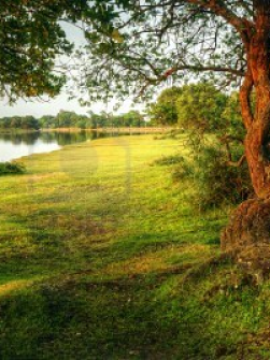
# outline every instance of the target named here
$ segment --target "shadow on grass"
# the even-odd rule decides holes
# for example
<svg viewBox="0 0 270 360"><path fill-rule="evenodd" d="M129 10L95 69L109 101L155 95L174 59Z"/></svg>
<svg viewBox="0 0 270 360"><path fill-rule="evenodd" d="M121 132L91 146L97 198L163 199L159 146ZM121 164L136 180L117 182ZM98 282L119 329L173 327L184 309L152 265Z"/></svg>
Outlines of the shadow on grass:
<svg viewBox="0 0 270 360"><path fill-rule="evenodd" d="M0 325L0 359L33 359L37 360L56 359L165 359L216 359L217 345L210 349L208 345L221 341L220 334L216 334L214 339L209 326L209 311L206 306L199 306L199 299L195 296L186 300L185 293L176 296L169 296L166 301L159 299L158 294L161 288L168 285L169 275L155 278L141 276L96 282L84 279L70 280L59 283L47 283L28 291L20 292L13 296L2 298L0 310L2 314ZM224 349L228 347L224 338Z"/></svg>

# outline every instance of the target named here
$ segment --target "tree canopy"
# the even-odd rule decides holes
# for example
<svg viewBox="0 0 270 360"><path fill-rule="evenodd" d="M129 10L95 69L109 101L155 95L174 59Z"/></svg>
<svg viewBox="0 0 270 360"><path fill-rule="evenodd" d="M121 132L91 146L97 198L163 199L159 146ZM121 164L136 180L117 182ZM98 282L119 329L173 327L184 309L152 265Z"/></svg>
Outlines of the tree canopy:
<svg viewBox="0 0 270 360"><path fill-rule="evenodd" d="M91 100L113 97L117 94L122 96L148 94L159 84L169 79L171 83L178 84L192 73L201 79L207 74L223 85L239 85L247 67L244 44L243 40L245 28L250 27L253 19L252 1L159 0L131 1L118 0L99 3L104 16L97 19L94 23L90 21L86 35L89 43L88 50L90 54L85 64L87 71L87 80L82 88L83 93L88 88ZM103 94L96 90L100 87L104 89ZM95 61L99 58L100 62Z"/></svg>
<svg viewBox="0 0 270 360"><path fill-rule="evenodd" d="M0 96L7 96L10 101L14 101L18 97L36 97L45 94L52 96L58 93L65 79L65 74L59 69L55 69L55 63L58 56L70 53L72 46L66 38L66 35L59 21L64 19L73 22L82 17L83 12L86 8L86 1L82 0L11 0L4 0L0 2L0 55L1 59L0 68Z"/></svg>
<svg viewBox="0 0 270 360"><path fill-rule="evenodd" d="M181 87L170 87L172 88L167 88L162 91L155 102L150 103L148 106L148 114L153 124L162 125L174 125L178 122L178 117L176 105L177 100L182 91Z"/></svg>
<svg viewBox="0 0 270 360"><path fill-rule="evenodd" d="M179 87L172 87L164 89L157 98L155 102L150 103L148 107L148 115L151 120L151 124L158 125L174 125L186 129L193 129L197 130L201 133L207 133L212 132L220 136L225 135L237 137L243 141L244 137L244 128L242 123L239 97L236 91L229 95L221 91L212 84L205 82L198 82L200 83L186 85Z"/></svg>
<svg viewBox="0 0 270 360"><path fill-rule="evenodd" d="M227 101L227 96L212 85L208 83L201 83L197 84L185 85L176 101L176 105L179 125L185 128L193 128L198 129L201 131L212 131L216 132L222 129L227 128L222 118L222 114L225 109Z"/></svg>

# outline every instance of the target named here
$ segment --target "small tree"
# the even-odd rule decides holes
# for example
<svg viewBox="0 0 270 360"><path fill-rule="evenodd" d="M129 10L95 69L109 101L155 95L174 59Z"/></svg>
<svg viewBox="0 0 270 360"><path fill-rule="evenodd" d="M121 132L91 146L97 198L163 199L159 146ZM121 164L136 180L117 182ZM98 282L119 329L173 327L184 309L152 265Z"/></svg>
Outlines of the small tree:
<svg viewBox="0 0 270 360"><path fill-rule="evenodd" d="M173 87L164 89L158 97L156 103L150 103L148 107L148 114L150 117L152 124L157 125L165 125L169 126L176 125L178 120L178 117L176 103L182 91L180 87Z"/></svg>
<svg viewBox="0 0 270 360"><path fill-rule="evenodd" d="M206 83L198 83L200 84L187 85L183 87L181 93L176 100L176 104L178 124L183 127L196 129L201 132L217 132L225 128L222 118L222 114L225 108L228 97L218 90L213 85Z"/></svg>

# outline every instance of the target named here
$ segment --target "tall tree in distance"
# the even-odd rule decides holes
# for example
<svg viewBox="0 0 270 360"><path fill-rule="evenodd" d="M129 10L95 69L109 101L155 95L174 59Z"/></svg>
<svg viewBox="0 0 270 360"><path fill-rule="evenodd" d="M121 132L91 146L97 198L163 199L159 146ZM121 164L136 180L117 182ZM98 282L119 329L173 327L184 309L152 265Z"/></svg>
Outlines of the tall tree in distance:
<svg viewBox="0 0 270 360"><path fill-rule="evenodd" d="M36 97L45 94L52 96L59 93L61 87L64 81L64 74L56 72L54 68L56 59L60 55L69 54L72 47L66 38L66 35L59 22L62 18L74 23L81 17L87 5L86 0L1 0L0 5L0 95L5 96L11 101L15 101L18 97Z"/></svg>
<svg viewBox="0 0 270 360"><path fill-rule="evenodd" d="M83 89L88 89L92 100L100 96L111 97L117 93L123 97L137 93L151 96L150 88L155 88L162 82L168 79L176 85L179 81L193 74L199 79L206 78L225 86L240 87L240 96L242 120L246 130L245 141L245 153L256 198L247 201L238 208L222 237L222 249L235 255L236 259L249 268L254 268L255 273L269 272L270 266L270 160L268 156L270 121L270 0L147 0L141 1L111 0L104 2L98 2L103 15L94 22L90 21L87 34L90 55L87 61L87 80ZM254 112L251 106L251 92L255 92L256 103ZM100 88L105 89L101 96Z"/></svg>

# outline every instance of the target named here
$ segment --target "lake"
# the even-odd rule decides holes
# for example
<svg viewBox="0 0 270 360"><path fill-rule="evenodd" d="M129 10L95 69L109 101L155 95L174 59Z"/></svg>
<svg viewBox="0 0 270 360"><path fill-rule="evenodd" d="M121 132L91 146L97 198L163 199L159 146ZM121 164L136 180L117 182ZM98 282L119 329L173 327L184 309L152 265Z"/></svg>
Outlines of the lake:
<svg viewBox="0 0 270 360"><path fill-rule="evenodd" d="M4 162L14 160L24 156L27 156L32 154L49 152L60 149L62 146L86 141L92 139L99 137L103 137L105 134L98 134L94 132L69 132L65 133L61 132L44 132L22 133L0 133L0 162Z"/></svg>

